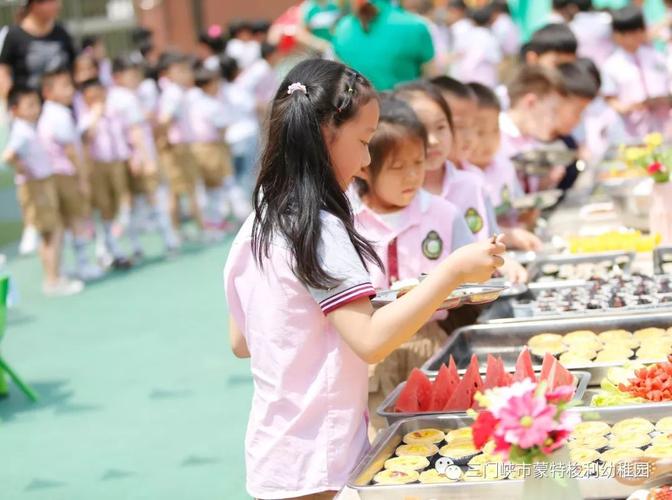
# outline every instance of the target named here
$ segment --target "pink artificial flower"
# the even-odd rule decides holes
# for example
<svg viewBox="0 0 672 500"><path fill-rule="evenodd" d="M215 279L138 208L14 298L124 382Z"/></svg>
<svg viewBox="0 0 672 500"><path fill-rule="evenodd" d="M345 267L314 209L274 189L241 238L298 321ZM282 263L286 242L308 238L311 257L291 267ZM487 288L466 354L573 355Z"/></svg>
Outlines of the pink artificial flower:
<svg viewBox="0 0 672 500"><path fill-rule="evenodd" d="M536 445L541 446L546 440L550 432L556 429L556 423L554 419L556 408L546 402L545 397L535 397L530 393L511 398L507 407L503 408L500 413L500 430L504 432L504 437L509 443L518 445L521 449L529 449Z"/></svg>
<svg viewBox="0 0 672 500"><path fill-rule="evenodd" d="M574 428L582 420L579 414L565 411L561 413L556 429L549 434L549 438L545 441L541 448L544 454L549 454L565 444Z"/></svg>
<svg viewBox="0 0 672 500"><path fill-rule="evenodd" d="M652 175L662 171L663 169L663 165L659 162L655 162L651 163L647 168L648 173Z"/></svg>
<svg viewBox="0 0 672 500"><path fill-rule="evenodd" d="M511 443L507 442L503 434L499 432L495 432L493 439L495 443L495 448L494 452L505 456L509 455L511 447Z"/></svg>
<svg viewBox="0 0 672 500"><path fill-rule="evenodd" d="M216 24L213 24L208 28L207 33L210 38L218 38L222 36L222 27Z"/></svg>
<svg viewBox="0 0 672 500"><path fill-rule="evenodd" d="M473 439L474 444L477 449L481 449L487 442L491 438L497 423L498 422L491 412L487 411L482 411L478 416L476 420L472 425Z"/></svg>
<svg viewBox="0 0 672 500"><path fill-rule="evenodd" d="M575 391L574 387L568 385L564 386L559 386L552 390L546 393L546 398L549 403L553 404L564 403L569 402L574 395Z"/></svg>

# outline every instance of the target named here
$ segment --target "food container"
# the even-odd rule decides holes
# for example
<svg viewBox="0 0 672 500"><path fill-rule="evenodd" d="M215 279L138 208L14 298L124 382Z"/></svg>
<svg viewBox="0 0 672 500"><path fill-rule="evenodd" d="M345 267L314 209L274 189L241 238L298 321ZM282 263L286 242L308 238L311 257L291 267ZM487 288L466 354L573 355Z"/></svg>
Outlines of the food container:
<svg viewBox="0 0 672 500"><path fill-rule="evenodd" d="M672 274L672 247L668 246L662 246L657 248L653 251L654 273L657 274Z"/></svg>
<svg viewBox="0 0 672 500"><path fill-rule="evenodd" d="M373 476L384 467L384 462L394 454L404 435L422 428L457 429L471 425L473 421L470 417L443 415L435 415L403 419L381 432L370 450L360 461L349 478L348 487L357 491L361 500L479 500L492 498L513 499L521 498L524 480L505 479L496 481L468 482L462 481L451 483L436 484L378 485L372 484ZM582 497L588 499L625 498L638 488L621 484L613 477L591 477L578 479ZM650 413L642 412L634 414L629 411L625 412L601 411L595 415L609 424L633 416L642 416L646 418L650 415L652 420L656 420L665 415L652 409Z"/></svg>
<svg viewBox="0 0 672 500"><path fill-rule="evenodd" d="M532 209L545 210L555 205L563 195L563 191L558 189L548 190L531 193L515 199L511 201L513 206L516 210L528 210Z"/></svg>
<svg viewBox="0 0 672 500"><path fill-rule="evenodd" d="M610 264L619 268L626 274L631 270L632 264L636 256L635 252L613 251L590 254L566 255L556 255L541 257L532 262L528 268L530 281L537 281L544 276L544 268L550 266L572 266L587 265L591 264L596 266L602 263Z"/></svg>
<svg viewBox="0 0 672 500"><path fill-rule="evenodd" d="M444 347L425 363L422 368L429 375L435 376L442 364L447 363L452 354L459 369L466 369L473 354L483 360L488 354L501 357L506 369L513 370L518 356L531 337L541 333L553 333L564 334L578 330L590 330L596 333L614 329L624 329L630 331L651 327L668 328L672 326L672 311L641 314L602 315L588 317L560 318L552 320L544 320L538 319L498 324L475 325L461 328L452 334ZM572 366L571 370L587 371L591 374L590 384L599 385L611 367L622 366L622 363L589 363L591 364Z"/></svg>
<svg viewBox="0 0 672 500"><path fill-rule="evenodd" d="M411 413L396 412L394 409L396 403L406 383L402 382L390 393L380 405L377 410L377 414L385 418L390 426L397 421L407 418L417 416L444 414L466 415L466 411L448 412L433 412ZM586 390L590 381L590 374L584 371L568 370L574 375L576 388L574 400L578 401L582 401ZM484 367L480 370L481 376L485 376L486 371ZM465 369L457 370L461 376L465 373ZM431 381L435 381L436 373L429 377ZM539 370L535 374L539 376Z"/></svg>
<svg viewBox="0 0 672 500"><path fill-rule="evenodd" d="M441 305L438 309L452 309L469 304L484 304L497 300L507 288L507 286L501 285L473 285L467 284L456 289ZM376 296L371 301L374 308L380 308L395 301L398 297L398 291L392 290L387 290L383 291L379 291Z"/></svg>

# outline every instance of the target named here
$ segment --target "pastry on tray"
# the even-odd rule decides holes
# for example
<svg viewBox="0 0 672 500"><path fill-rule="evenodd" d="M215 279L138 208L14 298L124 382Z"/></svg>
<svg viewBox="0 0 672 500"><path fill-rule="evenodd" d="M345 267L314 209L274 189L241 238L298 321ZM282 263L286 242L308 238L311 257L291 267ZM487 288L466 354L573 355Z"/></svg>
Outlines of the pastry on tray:
<svg viewBox="0 0 672 500"><path fill-rule="evenodd" d="M379 472L374 476L373 481L374 483L382 485L394 485L407 484L415 482L419 479L419 473L416 471L406 471L384 470Z"/></svg>
<svg viewBox="0 0 672 500"><path fill-rule="evenodd" d="M407 444L421 444L426 443L433 444L441 442L445 439L445 435L441 430L429 428L424 429L420 429L407 433L403 438L403 442Z"/></svg>
<svg viewBox="0 0 672 500"><path fill-rule="evenodd" d="M399 446L396 450L396 456L413 456L430 457L438 453L438 448L435 444L427 443L422 443L418 444L407 444Z"/></svg>

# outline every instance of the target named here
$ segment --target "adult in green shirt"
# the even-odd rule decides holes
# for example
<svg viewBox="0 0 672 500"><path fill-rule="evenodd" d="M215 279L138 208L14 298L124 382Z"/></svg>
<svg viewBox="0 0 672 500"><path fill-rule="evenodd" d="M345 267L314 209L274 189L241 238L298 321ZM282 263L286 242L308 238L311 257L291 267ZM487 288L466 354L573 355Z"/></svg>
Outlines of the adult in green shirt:
<svg viewBox="0 0 672 500"><path fill-rule="evenodd" d="M434 48L429 30L424 20L416 15L390 5L389 0L352 0L352 13L346 16L337 24L332 41L335 54L339 59L361 73L369 79L377 90L381 91L393 88L398 83L417 79L423 75L424 68L434 58Z"/></svg>

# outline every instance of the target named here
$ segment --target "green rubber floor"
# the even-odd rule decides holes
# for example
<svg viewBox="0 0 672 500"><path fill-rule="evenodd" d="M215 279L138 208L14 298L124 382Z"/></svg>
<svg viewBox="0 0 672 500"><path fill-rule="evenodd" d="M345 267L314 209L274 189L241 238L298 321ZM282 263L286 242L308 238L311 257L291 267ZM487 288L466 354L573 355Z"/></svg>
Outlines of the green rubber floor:
<svg viewBox="0 0 672 500"><path fill-rule="evenodd" d="M4 356L21 376L40 393L40 402L31 405L11 384L10 397L0 401L0 498L4 500L154 500L248 499L245 493L243 441L252 388L248 362L234 358L229 349L222 271L231 239L217 246L188 248L177 260L165 261L158 257L159 242L149 237L147 263L132 271L115 274L89 287L79 296L49 300L40 293L40 267L37 258L12 258L13 249L8 249L10 274L20 288L21 305L10 312L6 336L1 347Z"/></svg>

